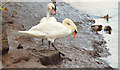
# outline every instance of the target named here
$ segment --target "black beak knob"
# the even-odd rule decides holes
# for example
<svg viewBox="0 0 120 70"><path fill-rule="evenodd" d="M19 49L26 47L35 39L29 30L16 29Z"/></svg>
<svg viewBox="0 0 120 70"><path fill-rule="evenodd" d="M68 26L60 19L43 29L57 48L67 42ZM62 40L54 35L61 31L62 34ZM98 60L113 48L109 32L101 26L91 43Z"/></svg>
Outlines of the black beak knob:
<svg viewBox="0 0 120 70"><path fill-rule="evenodd" d="M75 31L74 31L76 35L77 33L76 29Z"/></svg>

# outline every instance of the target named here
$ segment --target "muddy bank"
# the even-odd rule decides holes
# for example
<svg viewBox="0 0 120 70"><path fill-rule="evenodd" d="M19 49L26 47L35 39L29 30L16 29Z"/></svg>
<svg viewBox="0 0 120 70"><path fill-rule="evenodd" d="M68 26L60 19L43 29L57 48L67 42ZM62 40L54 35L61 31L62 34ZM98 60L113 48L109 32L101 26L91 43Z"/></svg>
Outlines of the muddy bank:
<svg viewBox="0 0 120 70"><path fill-rule="evenodd" d="M4 69L5 68L110 68L109 64L98 58L101 57L106 57L111 54L109 52L109 51L106 47L104 38L102 35L98 34L92 30L91 25L94 24L95 20L91 19L89 15L81 11L79 11L74 8L68 4L63 2L57 3L57 8L56 15L52 15L59 21L62 22L63 19L68 18L72 19L77 26L78 30L77 36L74 40L73 35L61 39L57 39L55 42L55 45L60 51L66 55L65 57L60 56L59 52L55 50L51 47L49 51L48 48L48 41L44 40L44 45L41 45L41 39L32 37L30 36L19 33L18 32L18 31L27 30L31 28L33 26L39 23L40 19L45 16L45 8L48 3L29 3L25 2L27 3L9 3L7 4L9 12L7 13L3 11L2 13L2 17L5 21L6 27L7 40L8 39L9 50L8 54L3 55L3 60L2 60Z"/></svg>

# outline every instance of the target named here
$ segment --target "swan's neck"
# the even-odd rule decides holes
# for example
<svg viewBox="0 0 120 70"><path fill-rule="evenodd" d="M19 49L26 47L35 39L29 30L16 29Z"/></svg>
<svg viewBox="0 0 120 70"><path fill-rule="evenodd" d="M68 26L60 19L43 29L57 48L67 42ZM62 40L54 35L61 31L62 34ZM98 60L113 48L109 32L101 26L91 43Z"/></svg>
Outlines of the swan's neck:
<svg viewBox="0 0 120 70"><path fill-rule="evenodd" d="M50 10L47 6L46 10L46 14L47 20L50 20L50 13L49 12Z"/></svg>
<svg viewBox="0 0 120 70"><path fill-rule="evenodd" d="M62 21L63 25L64 25L69 29L72 34L74 28L72 23L66 20L64 21L63 19L63 23ZM66 24L69 23L71 25Z"/></svg>

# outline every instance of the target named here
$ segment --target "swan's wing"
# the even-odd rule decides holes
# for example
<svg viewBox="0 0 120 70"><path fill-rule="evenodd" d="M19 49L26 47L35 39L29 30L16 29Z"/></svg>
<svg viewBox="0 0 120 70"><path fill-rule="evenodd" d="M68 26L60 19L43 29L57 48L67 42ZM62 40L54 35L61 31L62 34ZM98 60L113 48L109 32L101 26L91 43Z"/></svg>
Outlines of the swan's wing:
<svg viewBox="0 0 120 70"><path fill-rule="evenodd" d="M41 24L40 22L41 25L38 26L41 27L41 28L37 28L39 30L43 32L47 32L48 31L49 32L55 31L60 29L66 29L66 27L62 23L59 23L59 22L52 22L52 21L48 21ZM41 28L43 28L41 29Z"/></svg>
<svg viewBox="0 0 120 70"><path fill-rule="evenodd" d="M43 23L39 23L38 25L32 27L29 31L37 31L48 32L46 31L50 32L61 29L66 29L66 28L63 24L58 22L47 21Z"/></svg>
<svg viewBox="0 0 120 70"><path fill-rule="evenodd" d="M63 37L69 35L70 31L66 26L61 23L57 22L45 21L47 22L41 23L31 28L29 31L36 31L37 32L38 31L43 33L47 35L48 36L55 37L55 38L59 37Z"/></svg>
<svg viewBox="0 0 120 70"><path fill-rule="evenodd" d="M51 29L51 27L53 27L55 26L53 25L58 26L57 23L58 22L49 21L45 21L41 23L39 23L39 24L32 27L29 31L39 31ZM54 25L52 24L55 23ZM59 24L61 24L60 22Z"/></svg>
<svg viewBox="0 0 120 70"><path fill-rule="evenodd" d="M45 27L47 25L43 23L40 23L36 25L32 27L30 27L32 28L27 31L39 31Z"/></svg>
<svg viewBox="0 0 120 70"><path fill-rule="evenodd" d="M43 22L46 21L46 17L43 17L40 21L41 24Z"/></svg>
<svg viewBox="0 0 120 70"><path fill-rule="evenodd" d="M42 37L47 35L39 31L19 31L19 32L24 34L33 36L38 37Z"/></svg>
<svg viewBox="0 0 120 70"><path fill-rule="evenodd" d="M70 33L70 30L65 26L62 23L59 23L59 22L55 22L54 23L52 22L51 23L49 22L49 23L46 22L46 23L44 23L44 26L46 24L46 26L42 29L40 31L46 34L48 34L49 36L54 36L55 38L57 38L57 36L65 36L68 35ZM56 37L55 36L56 36Z"/></svg>
<svg viewBox="0 0 120 70"><path fill-rule="evenodd" d="M50 17L50 21L57 22L56 18L54 17Z"/></svg>

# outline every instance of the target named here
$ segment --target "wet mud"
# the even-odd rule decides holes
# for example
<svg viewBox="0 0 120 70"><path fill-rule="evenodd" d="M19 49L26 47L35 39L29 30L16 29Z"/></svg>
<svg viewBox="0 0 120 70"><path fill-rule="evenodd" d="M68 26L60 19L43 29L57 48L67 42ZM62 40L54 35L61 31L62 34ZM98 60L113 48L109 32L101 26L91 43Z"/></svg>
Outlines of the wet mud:
<svg viewBox="0 0 120 70"><path fill-rule="evenodd" d="M42 42L41 39L32 37L30 36L19 33L18 31L27 30L31 28L33 26L37 24L38 24L41 19L41 18L45 16L45 12L46 6L48 3L30 3L25 2L27 3L10 3L6 4L9 6L7 8L9 12L8 13L4 11L2 13L2 17L4 20L4 24L7 26L2 29L6 28L5 29L6 35L8 37L6 37L8 41L7 42L2 45L2 47L5 47L4 44L9 48L9 51L6 52L6 54L2 55L2 62L3 68L110 68L109 64L100 58L109 56L110 55L109 50L105 44L106 42L104 39L103 35L99 34L95 34L97 33L91 28L92 24L94 24L95 21L94 20L90 18L90 16L82 11L79 11L68 4L63 2L57 3L57 8L56 15L51 15L54 16L60 22L62 22L63 19L68 18L72 19L77 26L78 30L78 32L76 38L74 39L73 35L71 35L67 37L59 39L56 39L55 44L58 50L65 54L65 57L61 56L58 51L57 51L51 46L49 50L48 47L48 41L46 40L44 40L44 45L41 45ZM14 10L15 11L18 13L16 14L12 14ZM3 49L0 50L4 51Z"/></svg>

